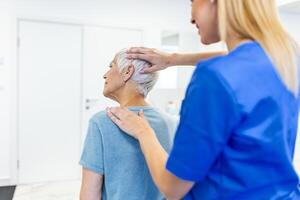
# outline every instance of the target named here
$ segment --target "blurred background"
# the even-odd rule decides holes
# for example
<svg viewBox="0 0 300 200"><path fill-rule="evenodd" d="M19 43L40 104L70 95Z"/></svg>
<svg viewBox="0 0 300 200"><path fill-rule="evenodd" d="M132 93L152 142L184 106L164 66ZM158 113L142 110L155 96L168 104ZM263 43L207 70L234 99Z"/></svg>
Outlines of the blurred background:
<svg viewBox="0 0 300 200"><path fill-rule="evenodd" d="M103 81L102 77L115 53L121 49L132 46L147 46L171 52L204 52L225 50L225 46L221 43L208 46L201 44L196 30L190 23L190 1L174 0L70 0L0 0L0 160L0 185L5 192L13 191L15 187L5 187L17 185L13 200L73 200L78 198L81 175L78 163L87 127L87 121L94 113L116 104L102 96ZM148 98L149 102L154 106L171 114L177 116L188 83L194 68L189 66L179 68L175 67L160 73L160 80ZM300 43L300 0L283 0L278 2L278 7L283 24L295 39ZM298 137L295 159L295 166L300 173L300 141ZM2 196L0 191L0 199L5 200L10 198Z"/></svg>

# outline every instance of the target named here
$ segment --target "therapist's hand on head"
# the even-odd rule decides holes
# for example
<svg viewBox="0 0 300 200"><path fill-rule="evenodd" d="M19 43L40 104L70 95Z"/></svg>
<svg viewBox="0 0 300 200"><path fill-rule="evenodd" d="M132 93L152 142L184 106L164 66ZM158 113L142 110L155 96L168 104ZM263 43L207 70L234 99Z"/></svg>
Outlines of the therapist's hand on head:
<svg viewBox="0 0 300 200"><path fill-rule="evenodd" d="M141 47L133 47L127 52L128 56L127 58L132 59L139 59L147 61L151 63L152 65L152 67L144 69L143 72L144 73L151 73L157 71L163 70L173 65L172 62L172 54L160 51L156 49Z"/></svg>
<svg viewBox="0 0 300 200"><path fill-rule="evenodd" d="M149 124L147 120L144 116L144 112L142 110L137 114L128 110L127 108L118 107L115 107L111 108L107 108L107 113L108 115L115 124L122 130L131 136L137 139L144 134L148 133L153 131Z"/></svg>

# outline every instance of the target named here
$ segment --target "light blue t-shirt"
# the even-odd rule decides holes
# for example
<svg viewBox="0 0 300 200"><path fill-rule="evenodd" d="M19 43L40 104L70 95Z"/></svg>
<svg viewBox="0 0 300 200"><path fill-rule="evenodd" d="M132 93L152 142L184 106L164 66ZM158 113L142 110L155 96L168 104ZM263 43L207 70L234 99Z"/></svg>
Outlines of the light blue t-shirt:
<svg viewBox="0 0 300 200"><path fill-rule="evenodd" d="M124 199L129 200L160 200L164 198L155 185L152 179L138 141L132 137L127 135L122 131L110 120L105 111L104 111L97 114L90 120L89 129L86 137L83 151L80 162L83 167L104 176L104 182L102 193L103 199L116 200ZM177 122L173 118L166 115L151 107L130 107L128 109L137 113L140 109L144 110L145 116L154 130L160 142L165 150L169 153L171 146L171 142L177 126Z"/></svg>

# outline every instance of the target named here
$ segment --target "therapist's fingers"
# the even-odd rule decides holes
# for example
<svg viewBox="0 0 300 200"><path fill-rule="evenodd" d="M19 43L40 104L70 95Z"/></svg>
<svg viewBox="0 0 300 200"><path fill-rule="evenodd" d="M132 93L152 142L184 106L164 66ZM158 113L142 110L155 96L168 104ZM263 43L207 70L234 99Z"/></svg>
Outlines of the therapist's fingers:
<svg viewBox="0 0 300 200"><path fill-rule="evenodd" d="M149 125L148 125L146 120L139 116L135 113L128 110L128 109L117 107L113 107L115 108L108 108L107 110L107 114L110 119L122 130L129 135L135 137L133 138L137 138L139 134L140 133L147 129ZM144 114L140 112L141 116L144 116Z"/></svg>
<svg viewBox="0 0 300 200"><path fill-rule="evenodd" d="M109 111L115 116L122 121L122 120L128 116L128 112L125 112L127 111L123 108L119 107L112 107L114 108L110 108Z"/></svg>
<svg viewBox="0 0 300 200"><path fill-rule="evenodd" d="M146 68L145 68L140 72L143 74L152 73L157 71L162 70L160 66L157 65L153 65L153 66Z"/></svg>
<svg viewBox="0 0 300 200"><path fill-rule="evenodd" d="M134 54L145 54L153 52L153 49L152 48L140 47L134 47L130 48L127 52L129 54L133 53Z"/></svg>
<svg viewBox="0 0 300 200"><path fill-rule="evenodd" d="M111 109L107 109L107 114L113 122L119 126L121 125L121 120L116 117L110 110Z"/></svg>
<svg viewBox="0 0 300 200"><path fill-rule="evenodd" d="M127 54L127 58L130 59L135 59L144 60L150 62L152 58L152 55L150 54L141 54L137 53L135 54Z"/></svg>

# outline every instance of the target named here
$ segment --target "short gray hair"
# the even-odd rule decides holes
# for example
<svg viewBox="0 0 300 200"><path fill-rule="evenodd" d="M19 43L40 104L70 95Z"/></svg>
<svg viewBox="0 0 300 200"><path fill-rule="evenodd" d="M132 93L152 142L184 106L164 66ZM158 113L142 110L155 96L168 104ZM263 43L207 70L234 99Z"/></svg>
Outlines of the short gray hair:
<svg viewBox="0 0 300 200"><path fill-rule="evenodd" d="M144 96L145 98L154 86L158 79L158 72L143 74L141 72L142 69L151 67L151 65L149 62L142 60L136 59L130 60L132 59L127 59L127 51L130 49L124 49L119 52L116 55L115 60L121 72L125 68L132 64L134 66L135 70L134 74L132 75L131 80L136 83L138 92Z"/></svg>

